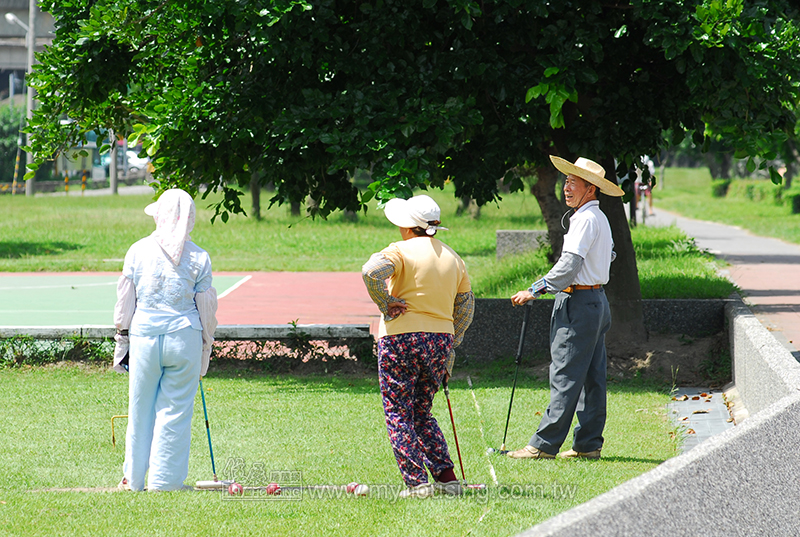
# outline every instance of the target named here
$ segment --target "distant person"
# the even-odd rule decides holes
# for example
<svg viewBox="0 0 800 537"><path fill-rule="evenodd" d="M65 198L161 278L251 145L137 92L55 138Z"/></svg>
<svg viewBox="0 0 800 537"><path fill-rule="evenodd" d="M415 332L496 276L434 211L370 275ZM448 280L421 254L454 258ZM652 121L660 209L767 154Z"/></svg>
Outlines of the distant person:
<svg viewBox="0 0 800 537"><path fill-rule="evenodd" d="M383 314L379 327L378 360L380 386L389 437L401 474L407 488L400 493L401 498L426 497L439 493L458 496L462 492L445 439L431 410L434 397L441 383L450 377L455 357L453 348L459 345L473 317L474 300L465 264L456 252L434 237L441 228L440 209L434 200L424 194L407 199L393 199L386 204L385 213L390 222L399 227L402 241L393 243L378 253L372 255L362 269L362 275L370 296ZM434 484L429 483L426 465L435 480Z"/></svg>
<svg viewBox="0 0 800 537"><path fill-rule="evenodd" d="M151 235L136 242L127 252L118 286L114 320L117 330L114 369L123 372L129 369L129 401L125 459L123 467L124 478L119 485L121 489L139 491L145 489L145 479L148 491L171 491L192 488L183 484L187 477L194 401L200 377L206 375L216 325L217 295L212 283L212 267L208 253L193 243L189 236L195 222L195 205L190 195L182 190L172 189L163 193L156 202L145 207L145 213L155 219L156 229Z"/></svg>
<svg viewBox="0 0 800 537"><path fill-rule="evenodd" d="M645 162L650 174L650 181L646 182L643 179L643 171L637 168L636 171L637 177L634 183L635 192L637 199L637 205L639 205L643 195L647 200L648 216L654 216L653 206L652 185L652 181L655 176L655 166L652 160L648 157L646 157Z"/></svg>
<svg viewBox="0 0 800 537"><path fill-rule="evenodd" d="M617 197L625 194L620 187L605 178L605 170L598 164L585 158L578 158L574 164L552 155L551 160L557 169L566 175L564 190L567 205L574 210L568 232L564 237L561 256L551 270L528 289L511 296L513 305L522 305L548 292L555 294L550 333L550 402L536 432L526 447L507 453L508 457L515 459L553 459L559 451L570 429L573 418L577 414L578 424L574 429L572 448L559 456L566 458L600 459L604 440L603 435L606 419L606 359L605 336L611 325L610 309L603 287L608 282L610 266L614 256L611 229L606 217L599 207L598 192Z"/></svg>

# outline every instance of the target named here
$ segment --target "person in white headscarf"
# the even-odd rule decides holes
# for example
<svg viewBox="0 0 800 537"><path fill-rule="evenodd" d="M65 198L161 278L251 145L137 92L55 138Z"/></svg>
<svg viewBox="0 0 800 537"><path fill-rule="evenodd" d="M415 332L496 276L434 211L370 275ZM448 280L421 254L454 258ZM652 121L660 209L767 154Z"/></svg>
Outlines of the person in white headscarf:
<svg viewBox="0 0 800 537"><path fill-rule="evenodd" d="M212 269L209 254L192 242L189 236L195 221L195 205L190 195L181 189L169 189L144 211L155 219L156 229L151 235L136 242L127 252L118 286L114 320L117 331L114 370L130 373L128 423L121 489L139 491L146 489L152 491L171 491L192 488L183 484L187 477L194 401L200 378L206 374L216 325L217 294L212 284Z"/></svg>

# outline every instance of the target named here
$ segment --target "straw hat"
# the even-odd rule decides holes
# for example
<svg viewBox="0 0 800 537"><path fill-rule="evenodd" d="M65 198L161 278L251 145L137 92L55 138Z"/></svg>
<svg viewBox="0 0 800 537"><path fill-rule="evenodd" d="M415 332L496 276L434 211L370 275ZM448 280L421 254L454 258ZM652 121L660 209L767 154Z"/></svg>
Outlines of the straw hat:
<svg viewBox="0 0 800 537"><path fill-rule="evenodd" d="M437 203L433 199L426 195L418 195L409 199L395 198L388 201L384 208L387 219L396 226L403 228L414 228L418 227L424 229L428 235L433 235L438 230L444 230L448 229L440 226L440 209Z"/></svg>
<svg viewBox="0 0 800 537"><path fill-rule="evenodd" d="M550 158L554 166L560 171L566 175L575 175L589 182L599 188L602 193L610 196L619 197L624 195L624 191L616 184L605 178L605 171L602 166L591 160L581 157L576 160L574 164L567 161L559 157L551 155Z"/></svg>

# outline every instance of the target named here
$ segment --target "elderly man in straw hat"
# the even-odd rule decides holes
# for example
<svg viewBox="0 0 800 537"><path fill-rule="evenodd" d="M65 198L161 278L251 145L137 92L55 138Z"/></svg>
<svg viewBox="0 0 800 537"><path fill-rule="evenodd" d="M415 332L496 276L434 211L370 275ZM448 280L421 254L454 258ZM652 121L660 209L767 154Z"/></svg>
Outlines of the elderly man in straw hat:
<svg viewBox="0 0 800 537"><path fill-rule="evenodd" d="M556 294L551 320L550 403L536 433L525 447L506 454L513 459L553 459L559 451L569 431L573 417L577 413L578 425L574 428L572 449L560 454L564 458L600 459L606 415L606 360L605 335L611 324L609 305L603 289L609 278L610 264L615 256L610 226L606 217L599 207L598 191L611 196L623 196L622 188L605 178L605 170L598 164L585 158L578 158L574 164L552 155L551 160L557 169L566 175L564 190L567 205L573 209L568 233L564 237L561 257L552 269L528 289L511 296L513 305L521 305L548 292Z"/></svg>

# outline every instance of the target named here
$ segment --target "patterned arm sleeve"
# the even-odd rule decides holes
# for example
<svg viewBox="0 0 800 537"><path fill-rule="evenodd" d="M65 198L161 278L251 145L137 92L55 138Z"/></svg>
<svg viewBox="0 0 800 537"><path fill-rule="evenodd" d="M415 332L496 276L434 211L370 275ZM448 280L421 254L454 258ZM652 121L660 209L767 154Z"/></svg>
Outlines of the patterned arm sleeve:
<svg viewBox="0 0 800 537"><path fill-rule="evenodd" d="M457 293L454 305L454 334L453 349L461 344L465 333L472 321L474 316L474 307L475 301L473 291L469 291L465 293ZM447 362L447 368L448 374L452 374L453 367L455 362L455 351L452 349Z"/></svg>
<svg viewBox="0 0 800 537"><path fill-rule="evenodd" d="M362 277L370 297L384 315L384 320L387 321L394 318L388 316L388 304L392 302L406 303L404 300L389 295L385 281L391 277L394 273L394 264L380 252L372 255L368 261L362 266Z"/></svg>

